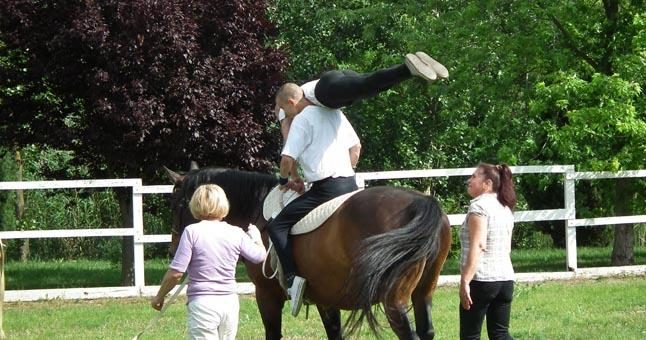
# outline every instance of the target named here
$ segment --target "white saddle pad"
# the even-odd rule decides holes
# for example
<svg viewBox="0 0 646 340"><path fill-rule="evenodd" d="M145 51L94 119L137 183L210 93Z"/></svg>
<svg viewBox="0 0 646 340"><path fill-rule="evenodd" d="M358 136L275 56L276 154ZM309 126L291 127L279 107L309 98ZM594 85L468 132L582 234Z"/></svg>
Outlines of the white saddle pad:
<svg viewBox="0 0 646 340"><path fill-rule="evenodd" d="M322 204L313 210L300 220L291 230L290 234L295 235L307 233L313 231L329 218L334 211L347 199L359 191L357 190L334 198L329 201ZM277 216L281 209L300 195L292 190L283 193L276 187L266 196L263 207L263 214L265 219L268 220Z"/></svg>

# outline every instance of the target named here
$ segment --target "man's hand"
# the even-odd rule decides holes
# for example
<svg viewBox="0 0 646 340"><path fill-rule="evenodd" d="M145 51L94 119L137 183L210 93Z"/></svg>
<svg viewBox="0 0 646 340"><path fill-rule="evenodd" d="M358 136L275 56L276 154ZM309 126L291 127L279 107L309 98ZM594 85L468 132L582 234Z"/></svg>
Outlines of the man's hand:
<svg viewBox="0 0 646 340"><path fill-rule="evenodd" d="M286 187L286 189L292 190L298 193L298 194L302 194L305 190L305 185L303 180L299 177L300 178L295 178L289 181L285 187Z"/></svg>

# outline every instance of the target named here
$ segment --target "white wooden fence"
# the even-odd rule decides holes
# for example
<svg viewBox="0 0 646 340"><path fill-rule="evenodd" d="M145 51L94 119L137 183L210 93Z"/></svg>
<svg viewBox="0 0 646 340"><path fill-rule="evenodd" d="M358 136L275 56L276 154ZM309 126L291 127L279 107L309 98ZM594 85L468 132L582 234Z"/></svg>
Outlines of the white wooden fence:
<svg viewBox="0 0 646 340"><path fill-rule="evenodd" d="M168 185L143 186L141 179L116 179L114 180L86 180L19 182L0 182L0 190L26 190L49 189L130 187L132 191L133 228L83 229L61 230L11 231L0 232L0 239L58 238L69 237L99 237L132 236L134 240L134 267L135 281L134 286L122 287L76 288L9 291L5 292L5 301L27 301L58 298L67 299L87 299L107 297L116 297L149 296L156 293L158 286L146 286L144 278L144 245L148 243L161 243L170 242L170 234L158 235L144 235L143 206L143 194L167 194L172 192L172 186ZM520 166L510 167L515 176L526 174L555 174L563 177L565 207L554 209L523 211L515 211L516 222L555 220L566 220L566 267L563 272L541 273L517 273L517 280L522 282L629 274L646 274L646 266L629 266L579 269L577 265L576 228L604 225L646 223L646 215L589 218L585 219L577 219L575 215L575 183L579 180L591 180L613 178L646 178L646 170L611 172L575 172L573 165L557 165L553 166ZM358 186L364 187L367 180L470 176L476 168L457 168L455 169L443 169L357 173ZM455 284L460 280L458 275L448 275L440 277L440 284ZM450 214L449 218L451 225L460 225L465 218L465 214ZM239 293L249 293L253 291L252 284L240 284Z"/></svg>

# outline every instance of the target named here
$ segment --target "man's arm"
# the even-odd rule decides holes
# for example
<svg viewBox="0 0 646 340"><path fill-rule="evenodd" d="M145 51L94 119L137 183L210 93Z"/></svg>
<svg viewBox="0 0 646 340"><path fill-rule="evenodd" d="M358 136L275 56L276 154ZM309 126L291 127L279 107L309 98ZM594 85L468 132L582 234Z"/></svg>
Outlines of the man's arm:
<svg viewBox="0 0 646 340"><path fill-rule="evenodd" d="M283 178L287 178L288 182L284 185L280 185L280 189L284 191L290 189L297 192L301 195L303 193L305 188L304 183L302 179L299 175L297 171L297 162L291 156L283 155L281 159L280 166L280 172L279 176Z"/></svg>
<svg viewBox="0 0 646 340"><path fill-rule="evenodd" d="M349 149L351 165L353 169L356 168L358 161L360 156L361 144L356 144Z"/></svg>
<svg viewBox="0 0 646 340"><path fill-rule="evenodd" d="M286 155L282 155L280 165L280 177L287 178L289 178L292 171L296 162L292 157Z"/></svg>
<svg viewBox="0 0 646 340"><path fill-rule="evenodd" d="M287 139L292 119L290 118L285 118L280 121L280 125L281 133L283 138L283 142L285 142Z"/></svg>

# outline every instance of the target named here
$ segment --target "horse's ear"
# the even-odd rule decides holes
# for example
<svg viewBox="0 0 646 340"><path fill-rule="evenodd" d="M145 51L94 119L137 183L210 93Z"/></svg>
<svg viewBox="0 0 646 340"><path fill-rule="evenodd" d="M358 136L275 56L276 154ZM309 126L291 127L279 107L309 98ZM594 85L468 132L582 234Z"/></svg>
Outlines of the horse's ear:
<svg viewBox="0 0 646 340"><path fill-rule="evenodd" d="M199 168L199 167L196 161L191 161L190 165L190 169L188 170L198 170Z"/></svg>
<svg viewBox="0 0 646 340"><path fill-rule="evenodd" d="M177 173L171 170L164 166L162 166L171 180L173 184L176 184L182 181L184 177L184 176Z"/></svg>

